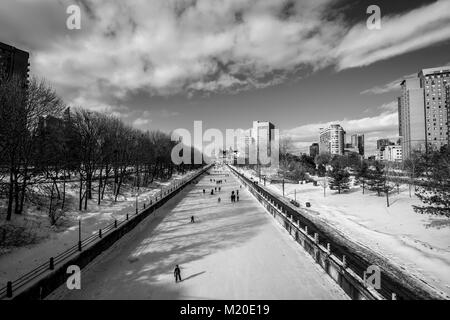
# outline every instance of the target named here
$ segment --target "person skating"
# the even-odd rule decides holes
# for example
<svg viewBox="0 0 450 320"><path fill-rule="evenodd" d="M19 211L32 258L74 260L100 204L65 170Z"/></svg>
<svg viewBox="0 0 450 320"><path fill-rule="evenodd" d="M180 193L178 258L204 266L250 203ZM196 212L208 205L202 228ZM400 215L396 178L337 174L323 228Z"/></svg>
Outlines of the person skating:
<svg viewBox="0 0 450 320"><path fill-rule="evenodd" d="M211 189L211 193L209 194L214 195L214 191L215 190Z"/></svg>
<svg viewBox="0 0 450 320"><path fill-rule="evenodd" d="M176 283L179 281L181 282L182 281L181 278L181 274L180 269L178 265L176 265L176 268L174 270L174 275Z"/></svg>
<svg viewBox="0 0 450 320"><path fill-rule="evenodd" d="M191 223L195 223L195 219L194 216L191 216Z"/></svg>
<svg viewBox="0 0 450 320"><path fill-rule="evenodd" d="M238 203L239 201L239 195L237 193L236 199Z"/></svg>
<svg viewBox="0 0 450 320"><path fill-rule="evenodd" d="M205 189L203 189L203 194L205 194Z"/></svg>
<svg viewBox="0 0 450 320"><path fill-rule="evenodd" d="M221 198L219 197L218 199L218 203L220 203L221 202Z"/></svg>
<svg viewBox="0 0 450 320"><path fill-rule="evenodd" d="M221 187L219 187L219 193L221 191Z"/></svg>

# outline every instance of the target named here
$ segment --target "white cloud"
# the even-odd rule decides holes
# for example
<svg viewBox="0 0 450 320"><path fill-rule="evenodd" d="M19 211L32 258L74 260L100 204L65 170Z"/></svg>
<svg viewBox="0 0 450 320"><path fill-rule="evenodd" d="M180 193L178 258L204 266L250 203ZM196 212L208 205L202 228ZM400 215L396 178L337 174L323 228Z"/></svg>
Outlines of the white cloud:
<svg viewBox="0 0 450 320"><path fill-rule="evenodd" d="M150 117L151 117L151 113L148 111L143 111L142 114L133 121L132 124L134 127L139 129L146 130L151 129L148 127L152 120Z"/></svg>
<svg viewBox="0 0 450 320"><path fill-rule="evenodd" d="M334 65L340 70L369 64L450 39L450 0L441 0L418 9L395 16L382 16L382 30L372 32L366 28L365 21L350 27L340 19L330 20L323 17L333 0L313 0L295 1L289 15L283 12L286 0L196 0L137 0L126 2L122 0L77 0L82 6L82 30L70 31L65 28L66 8L73 0L43 1L20 0L1 4L0 17L0 39L14 39L32 49L32 71L52 82L70 105L82 97L87 107L112 103L140 90L146 90L152 94L165 95L180 93L227 91L266 87L285 81L289 73L298 69L315 70ZM390 91L394 84L371 90L375 93Z"/></svg>
<svg viewBox="0 0 450 320"><path fill-rule="evenodd" d="M164 109L162 109L160 113L162 118L168 118L178 116L180 115L180 113L176 111L171 111Z"/></svg>
<svg viewBox="0 0 450 320"><path fill-rule="evenodd" d="M398 101L391 101L393 102L386 103L377 108L384 112L397 112L398 110Z"/></svg>
<svg viewBox="0 0 450 320"><path fill-rule="evenodd" d="M283 75L273 76L272 73L293 71L298 65L306 65L318 68L330 60L327 55L341 30L334 22L321 21L322 10L331 0L308 0L295 3L290 17L281 20L282 9L286 4L285 0L233 0L221 1L201 0L195 1L161 0L148 1L140 0L125 3L121 0L83 0L82 31L65 31L65 8L73 1L65 0L54 2L44 0L45 6L51 6L53 15L49 15L30 29L24 28L14 36L38 49L32 59L32 67L34 72L49 79L70 103L86 92L94 104L106 97L122 98L138 90L148 90L151 94L168 95L183 92L196 91L213 92L265 87L284 80ZM14 29L18 22L3 19L9 16L17 16L20 7L21 25L27 25L27 16L36 17L36 3L21 0L19 4L3 5L0 15L0 30ZM39 45L35 44L34 38L40 39ZM49 28L49 24L54 25L54 32Z"/></svg>
<svg viewBox="0 0 450 320"><path fill-rule="evenodd" d="M374 95L382 94L395 91L400 91L400 84L404 79L413 77L413 76L417 75L417 73L413 73L413 74L406 75L400 78L394 80L382 86L376 86L372 88L363 91L359 94L376 94Z"/></svg>
<svg viewBox="0 0 450 320"><path fill-rule="evenodd" d="M381 30L369 30L364 23L356 25L350 29L335 51L338 62L337 67L339 70L356 67L364 66L412 51L430 46L437 43L450 39L450 1L446 0L441 0L431 4L411 11L401 15L389 16L382 16L382 25Z"/></svg>

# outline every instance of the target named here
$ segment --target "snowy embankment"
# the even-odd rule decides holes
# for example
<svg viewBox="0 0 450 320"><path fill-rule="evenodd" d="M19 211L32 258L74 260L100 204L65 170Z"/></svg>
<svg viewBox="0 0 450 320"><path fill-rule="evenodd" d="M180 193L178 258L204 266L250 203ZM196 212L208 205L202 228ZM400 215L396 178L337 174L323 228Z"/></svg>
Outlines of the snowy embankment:
<svg viewBox="0 0 450 320"><path fill-rule="evenodd" d="M97 205L96 197L88 201L88 210L81 212L75 209L77 203L73 203L73 209L68 211L58 226L50 226L45 207L41 211L34 208L22 216L14 216L10 224L21 225L26 225L37 237L36 243L20 247L10 247L0 253L0 287L6 286L7 281L12 281L46 261L51 257L66 250L77 243L79 235L78 221L81 220L81 239L85 238L97 232L115 220L123 220L127 214L135 213L136 197L133 189L124 186L123 191L117 202L114 202L113 196L106 196L101 205ZM143 207L143 203L148 203L161 193L161 188L165 188L175 181L190 176L193 172L182 175L175 174L169 181L155 181L148 187L140 189L138 200L139 209ZM67 186L67 199L77 199L77 184ZM6 223L4 217L0 217L0 223Z"/></svg>
<svg viewBox="0 0 450 320"><path fill-rule="evenodd" d="M373 251L398 267L440 291L450 297L450 219L446 218L419 214L413 211L412 205L422 204L414 195L410 198L408 185L401 185L398 194L396 188L390 195L390 206L386 207L386 197L378 197L376 193L368 191L363 195L360 186L353 186L348 192L340 194L327 188L325 197L322 185L315 186L311 184L291 184L285 183L285 196L290 199L296 198L304 210L306 201L311 203L311 209L306 211L316 220L327 224L349 239ZM282 184L267 184L267 188L282 195ZM245 175L256 177L251 171L245 171Z"/></svg>

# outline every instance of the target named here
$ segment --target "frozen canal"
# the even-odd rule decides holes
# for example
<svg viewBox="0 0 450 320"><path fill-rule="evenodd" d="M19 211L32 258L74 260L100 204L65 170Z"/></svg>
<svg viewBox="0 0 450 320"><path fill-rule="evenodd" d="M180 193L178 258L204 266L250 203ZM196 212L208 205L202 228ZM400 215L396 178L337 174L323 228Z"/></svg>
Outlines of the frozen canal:
<svg viewBox="0 0 450 320"><path fill-rule="evenodd" d="M64 285L47 298L54 299L347 299L346 295L304 251L290 237L244 188L239 189L239 183L232 175L226 176L215 173L202 177L197 185L189 186L158 210L156 217L149 217L122 239L82 270L82 290L69 291ZM227 179L221 186L222 190L213 196L208 193L217 185L209 179ZM182 283L175 283L173 273L176 263L181 267ZM232 190L239 190L240 202L231 203L230 195ZM190 224L191 215L195 216L196 223ZM208 190L204 196L202 189ZM222 201L218 203L219 195Z"/></svg>

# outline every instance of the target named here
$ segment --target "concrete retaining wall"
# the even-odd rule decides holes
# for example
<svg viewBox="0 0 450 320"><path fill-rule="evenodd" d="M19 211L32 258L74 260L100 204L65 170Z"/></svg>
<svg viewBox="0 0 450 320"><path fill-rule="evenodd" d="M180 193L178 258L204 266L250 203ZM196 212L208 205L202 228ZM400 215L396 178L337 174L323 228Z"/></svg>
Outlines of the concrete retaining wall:
<svg viewBox="0 0 450 320"><path fill-rule="evenodd" d="M345 266L345 263L332 254L324 247L318 243L315 238L308 234L307 229L302 229L299 223L294 221L292 217L287 215L282 209L261 194L259 194L252 184L243 179L240 174L232 170L238 178L255 197L266 209L274 218L293 238L325 271L347 294L351 299L358 300L385 300L380 294L370 287L366 287L363 280L355 273L350 269Z"/></svg>

